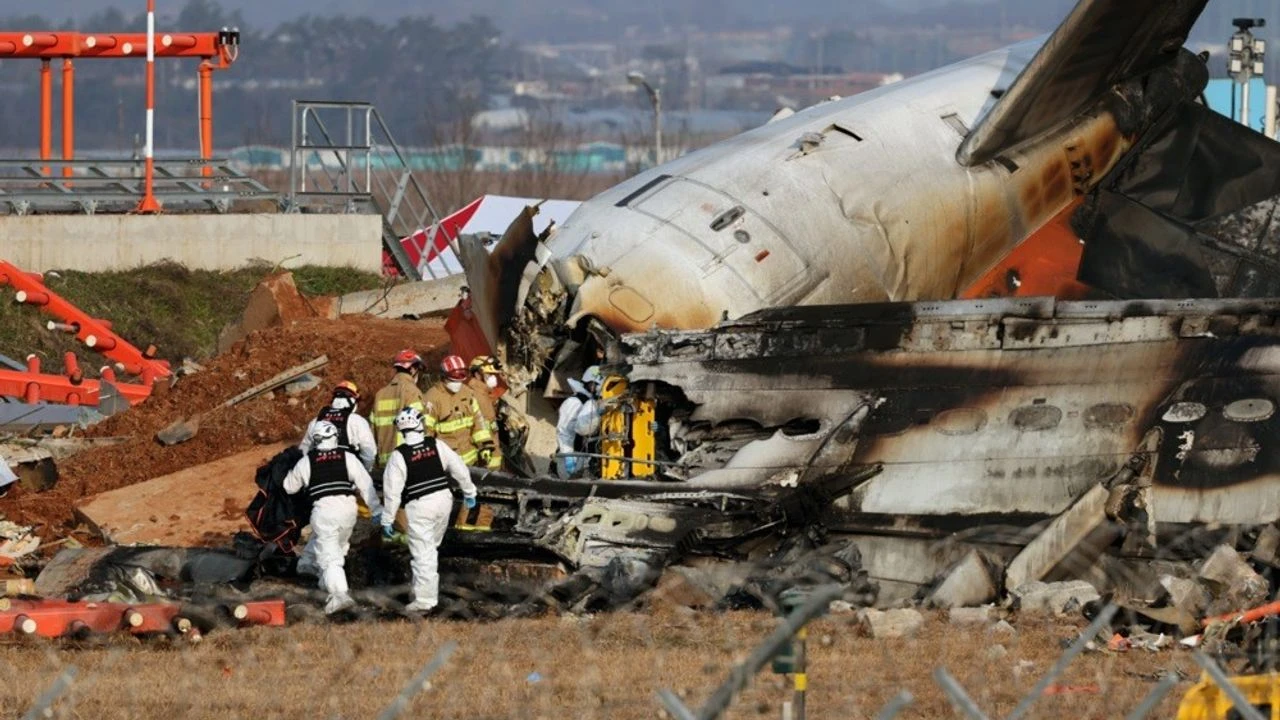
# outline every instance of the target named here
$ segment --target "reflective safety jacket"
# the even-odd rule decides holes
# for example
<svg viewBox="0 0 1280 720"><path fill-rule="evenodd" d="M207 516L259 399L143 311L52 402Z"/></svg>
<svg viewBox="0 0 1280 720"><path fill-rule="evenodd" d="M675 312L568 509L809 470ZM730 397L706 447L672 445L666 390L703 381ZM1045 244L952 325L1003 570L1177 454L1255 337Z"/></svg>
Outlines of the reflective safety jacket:
<svg viewBox="0 0 1280 720"><path fill-rule="evenodd" d="M492 438L492 450L488 452L481 451L479 459L486 468L493 471L501 470L503 465L502 448L497 417L497 399L492 396L492 392L482 379L472 375L466 386L474 391L481 410L481 414L485 420Z"/></svg>
<svg viewBox="0 0 1280 720"><path fill-rule="evenodd" d="M425 415L425 427L427 434L441 439L453 449L468 466L477 466L481 449L491 453L496 441L481 411L481 405L474 391L464 384L460 392L452 393L442 383L438 383L424 394Z"/></svg>
<svg viewBox="0 0 1280 720"><path fill-rule="evenodd" d="M402 408L413 407L426 415L422 394L409 373L398 372L389 384L376 393L370 419L377 446L377 467L384 467L393 451L403 442L403 438L395 426L395 419Z"/></svg>

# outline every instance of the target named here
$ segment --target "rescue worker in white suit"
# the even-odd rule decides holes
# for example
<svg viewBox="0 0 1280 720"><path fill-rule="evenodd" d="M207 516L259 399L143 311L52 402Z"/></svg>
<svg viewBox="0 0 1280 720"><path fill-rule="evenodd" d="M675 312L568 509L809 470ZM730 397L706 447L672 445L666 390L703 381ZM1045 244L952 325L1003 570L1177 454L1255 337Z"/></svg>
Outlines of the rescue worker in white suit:
<svg viewBox="0 0 1280 720"><path fill-rule="evenodd" d="M377 452L377 446L370 424L355 411L360 396L357 387L353 381L343 381L334 388L330 404L321 410L309 424L302 440L297 447L305 454L312 450L312 437L315 424L328 420L338 429L338 443L340 448L357 455L366 470L372 471ZM296 569L297 574L318 576L319 571L316 559L315 536L313 532L300 554Z"/></svg>
<svg viewBox="0 0 1280 720"><path fill-rule="evenodd" d="M599 367L593 365L586 369L580 381L571 378L567 381L574 394L562 402L558 412L557 431L557 447L562 477L571 477L589 466L589 458L572 454L590 451L588 440L599 432L601 408L595 396L602 379Z"/></svg>
<svg viewBox="0 0 1280 720"><path fill-rule="evenodd" d="M329 594L324 610L328 615L353 607L354 602L350 596L344 566L352 532L358 518L357 493L371 510L376 523L382 512L382 506L374 489L371 477L357 457L339 447L338 428L328 421L315 422L312 432L313 448L287 474L283 483L284 490L291 495L306 490L313 504L309 523L315 542L320 587Z"/></svg>
<svg viewBox="0 0 1280 720"><path fill-rule="evenodd" d="M475 507L477 490L470 478L470 472L461 457L443 441L425 435L425 416L415 408L406 407L397 415L395 424L405 441L390 456L383 475L383 487L386 504L382 519L383 538L391 538L394 533L392 524L402 502L405 512L412 573L413 601L405 607L408 612L430 612L438 603L438 548L450 523L453 506L453 494L448 480L452 478L463 492L465 506L469 509Z"/></svg>

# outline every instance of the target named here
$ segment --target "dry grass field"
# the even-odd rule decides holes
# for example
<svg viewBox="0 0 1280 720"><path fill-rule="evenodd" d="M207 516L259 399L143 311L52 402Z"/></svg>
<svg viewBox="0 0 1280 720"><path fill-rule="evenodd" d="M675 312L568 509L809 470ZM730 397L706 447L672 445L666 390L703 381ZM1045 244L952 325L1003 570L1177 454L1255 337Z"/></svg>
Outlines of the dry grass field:
<svg viewBox="0 0 1280 720"><path fill-rule="evenodd" d="M685 614L661 613L511 620L489 624L437 621L331 625L322 623L213 633L196 645L118 639L90 648L35 642L0 647L0 717L19 717L69 664L79 671L73 690L56 706L53 718L375 718L448 639L460 647L400 717L552 720L565 717L627 720L665 717L654 694L658 688L671 688L696 710L731 668L776 626L777 619L763 613ZM850 615L824 618L811 626L809 718L869 719L902 688L917 698L902 718L958 717L930 676L936 666L946 666L990 717L1006 715L1062 653L1062 643L1083 629L1084 621L1024 617L1015 621L1016 635L996 635L981 626L952 627L942 615L930 615L922 634L912 639L881 641L861 636ZM1154 685L1161 672L1172 669L1194 679L1197 668L1185 652L1167 651L1157 654L1138 651L1122 654L1089 653L1077 659L1055 688L1037 702L1031 717L1107 718L1125 716ZM786 679L766 669L724 718L777 718L790 695ZM1191 680L1185 680L1151 717L1171 717Z"/></svg>

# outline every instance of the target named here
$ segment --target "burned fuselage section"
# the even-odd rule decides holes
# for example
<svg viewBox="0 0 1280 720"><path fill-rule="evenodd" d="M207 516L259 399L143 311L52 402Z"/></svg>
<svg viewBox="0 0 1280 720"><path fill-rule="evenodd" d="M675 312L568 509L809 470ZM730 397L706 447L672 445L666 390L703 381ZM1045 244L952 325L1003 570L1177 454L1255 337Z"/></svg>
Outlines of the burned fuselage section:
<svg viewBox="0 0 1280 720"><path fill-rule="evenodd" d="M859 537L897 536L935 540L992 526L1026 527L1061 514L1101 483L1117 497L1114 521L1148 526L1205 523L1260 525L1280 520L1280 455L1275 408L1280 399L1280 301L1057 302L1045 298L772 309L702 331L658 331L620 336L614 348L620 360L605 367L627 377L634 392L655 398L660 409L655 474L645 479L567 480L486 475L477 478L484 500L498 507L493 534L472 543L517 542L599 575L632 564L631 582L691 554L741 560L773 557L784 540L813 529Z"/></svg>

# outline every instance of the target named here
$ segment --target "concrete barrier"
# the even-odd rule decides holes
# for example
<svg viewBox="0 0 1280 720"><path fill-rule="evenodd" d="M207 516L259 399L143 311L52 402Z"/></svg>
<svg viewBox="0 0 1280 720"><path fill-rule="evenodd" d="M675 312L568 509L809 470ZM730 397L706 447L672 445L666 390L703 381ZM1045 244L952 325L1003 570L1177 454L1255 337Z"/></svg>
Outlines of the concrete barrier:
<svg viewBox="0 0 1280 720"><path fill-rule="evenodd" d="M423 315L448 312L457 304L462 289L466 284L465 275L459 274L435 280L404 283L385 290L381 289L355 292L339 298L335 309L341 315L366 313L381 317L398 318L404 315Z"/></svg>
<svg viewBox="0 0 1280 720"><path fill-rule="evenodd" d="M381 271L381 217L369 214L260 214L134 216L130 215L62 215L0 216L0 257L30 271L73 270L90 272L122 270L170 259L192 269L220 270L238 268L258 259L274 264L296 256L288 265L348 266L372 272Z"/></svg>

